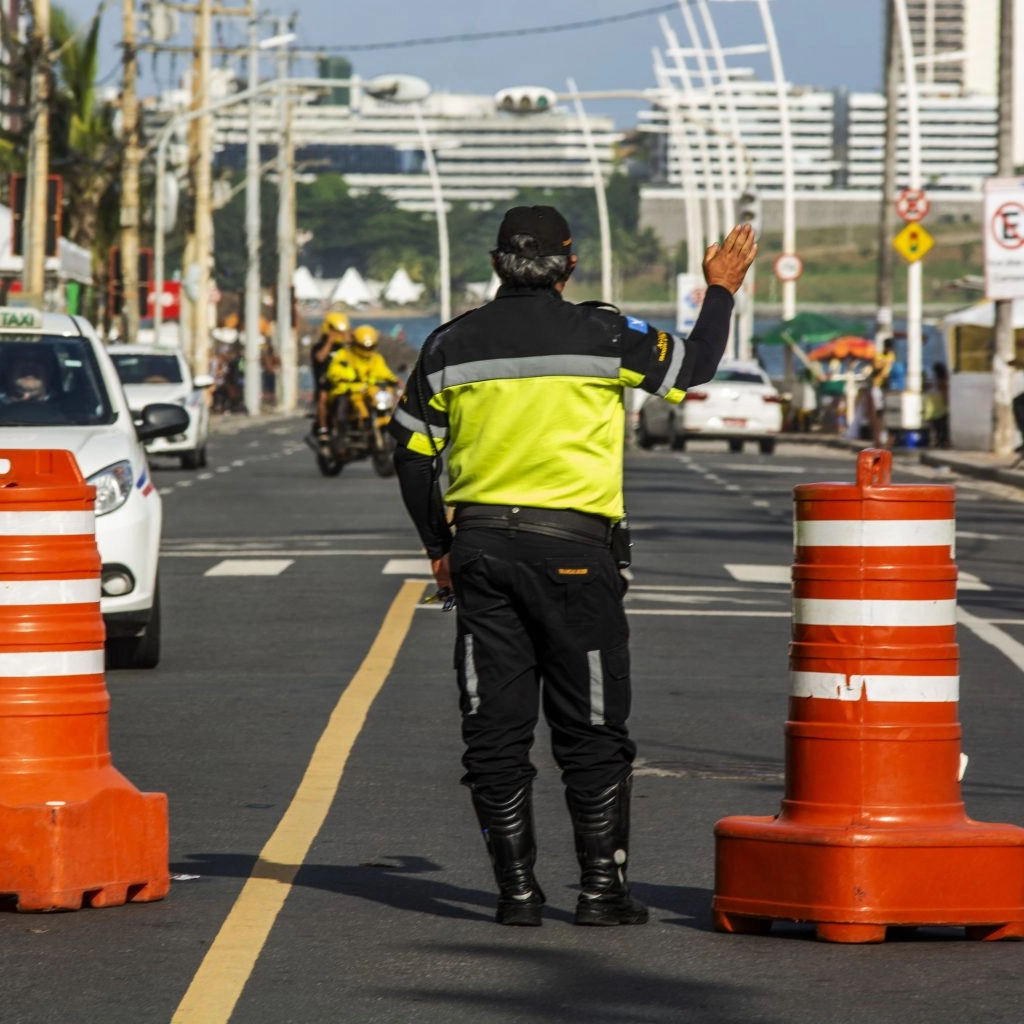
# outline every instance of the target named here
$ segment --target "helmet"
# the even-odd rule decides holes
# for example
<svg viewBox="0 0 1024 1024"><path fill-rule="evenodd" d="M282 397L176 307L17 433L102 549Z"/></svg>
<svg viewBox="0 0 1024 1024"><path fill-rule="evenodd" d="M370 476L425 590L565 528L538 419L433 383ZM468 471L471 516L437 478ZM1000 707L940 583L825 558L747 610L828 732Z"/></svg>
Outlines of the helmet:
<svg viewBox="0 0 1024 1024"><path fill-rule="evenodd" d="M354 329L353 336L356 343L361 347L367 349L372 349L376 347L379 341L380 333L376 328L370 325L362 325Z"/></svg>
<svg viewBox="0 0 1024 1024"><path fill-rule="evenodd" d="M347 334L350 330L350 322L348 317L344 313L338 312L332 312L327 314L321 326L321 334Z"/></svg>

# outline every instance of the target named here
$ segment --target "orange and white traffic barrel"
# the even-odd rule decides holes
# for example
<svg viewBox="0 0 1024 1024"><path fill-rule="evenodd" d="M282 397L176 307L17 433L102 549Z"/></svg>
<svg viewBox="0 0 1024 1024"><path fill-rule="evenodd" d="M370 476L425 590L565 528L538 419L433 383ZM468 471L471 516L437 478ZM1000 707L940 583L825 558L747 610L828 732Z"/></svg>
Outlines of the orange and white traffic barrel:
<svg viewBox="0 0 1024 1024"><path fill-rule="evenodd" d="M95 540L94 488L85 483L71 452L54 450L0 450L0 897L13 897L20 911L68 910L161 899L169 890L167 797L162 793L140 793L112 764L108 738L109 699L104 678L104 629L100 609L100 559Z"/></svg>
<svg viewBox="0 0 1024 1024"><path fill-rule="evenodd" d="M1024 828L967 819L960 791L963 763L959 721L959 652L956 640L956 589L954 488L942 485L892 485L890 452L872 449L859 454L856 484L823 483L795 487L793 599L789 716L786 726L786 785L780 813L773 817L727 817L716 824L715 928L726 932L765 933L774 919L814 923L818 939L840 942L882 942L888 926L963 926L972 939L1024 938Z"/></svg>

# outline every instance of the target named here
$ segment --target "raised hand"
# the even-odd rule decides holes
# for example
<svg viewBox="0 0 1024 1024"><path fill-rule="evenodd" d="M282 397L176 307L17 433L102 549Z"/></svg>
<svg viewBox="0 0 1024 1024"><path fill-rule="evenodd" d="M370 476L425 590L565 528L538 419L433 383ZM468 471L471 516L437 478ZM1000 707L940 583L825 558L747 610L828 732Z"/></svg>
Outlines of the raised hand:
<svg viewBox="0 0 1024 1024"><path fill-rule="evenodd" d="M746 273L757 253L757 247L752 226L749 223L735 226L721 244L715 243L707 248L703 261L703 271L707 285L721 285L734 294L742 284Z"/></svg>

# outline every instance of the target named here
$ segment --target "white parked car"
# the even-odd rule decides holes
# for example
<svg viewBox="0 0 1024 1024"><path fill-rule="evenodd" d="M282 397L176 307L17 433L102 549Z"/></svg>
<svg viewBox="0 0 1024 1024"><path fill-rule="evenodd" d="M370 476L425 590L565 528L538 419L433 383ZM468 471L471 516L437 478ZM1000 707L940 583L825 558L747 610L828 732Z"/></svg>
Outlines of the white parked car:
<svg viewBox="0 0 1024 1024"><path fill-rule="evenodd" d="M764 370L756 362L723 359L711 381L689 389L683 402L676 406L652 395L640 409L637 426L637 443L645 449L663 441L676 450L682 450L690 439L725 439L731 451L740 452L746 440L757 441L762 454L773 453L782 422L782 411L779 393Z"/></svg>
<svg viewBox="0 0 1024 1024"><path fill-rule="evenodd" d="M60 449L72 452L85 479L96 488L96 539L101 558L101 609L105 623L107 660L109 667L154 668L160 655L160 614L158 564L162 519L160 497L151 480L143 441L184 431L188 413L179 405L158 403L142 408L136 424L116 372L93 327L82 317L0 306L0 449Z"/></svg>
<svg viewBox="0 0 1024 1024"><path fill-rule="evenodd" d="M210 412L205 390L214 384L212 376L193 376L181 349L155 346L115 344L107 348L116 368L134 416L147 405L154 403L173 403L185 407L190 417L187 428L178 435L154 438L146 443L147 451L152 455L179 456L182 468L195 469L206 465Z"/></svg>

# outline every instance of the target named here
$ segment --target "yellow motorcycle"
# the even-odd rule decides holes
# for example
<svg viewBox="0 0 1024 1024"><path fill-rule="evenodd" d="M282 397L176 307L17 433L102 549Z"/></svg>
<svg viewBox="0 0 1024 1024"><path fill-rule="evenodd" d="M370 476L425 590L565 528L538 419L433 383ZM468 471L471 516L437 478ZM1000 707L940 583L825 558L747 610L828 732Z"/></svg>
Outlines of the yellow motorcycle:
<svg viewBox="0 0 1024 1024"><path fill-rule="evenodd" d="M397 444L387 429L398 398L397 387L392 384L371 384L362 389L337 396L331 400L328 410L328 425L329 435L325 442L317 442L315 438L306 438L317 457L318 468L324 476L338 476L346 464L370 457L376 475L387 478L394 475L393 455Z"/></svg>

